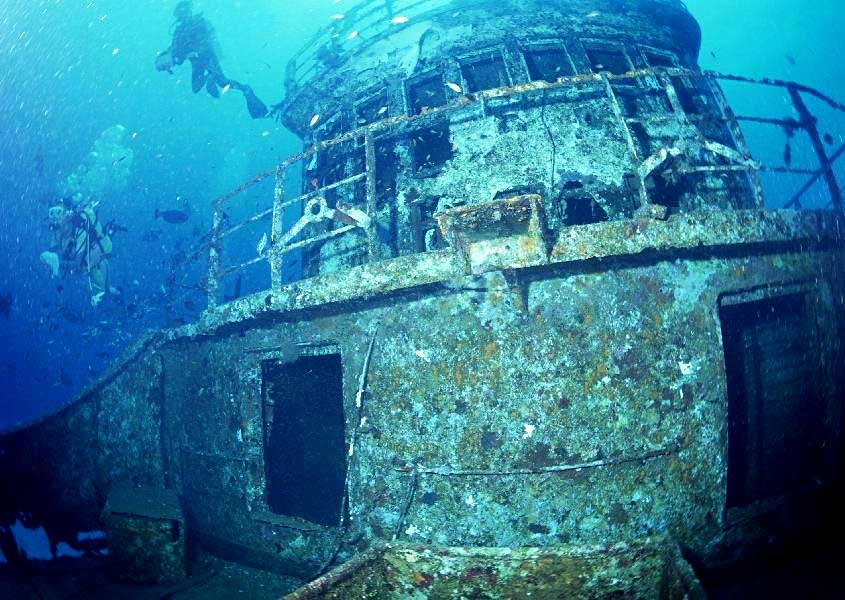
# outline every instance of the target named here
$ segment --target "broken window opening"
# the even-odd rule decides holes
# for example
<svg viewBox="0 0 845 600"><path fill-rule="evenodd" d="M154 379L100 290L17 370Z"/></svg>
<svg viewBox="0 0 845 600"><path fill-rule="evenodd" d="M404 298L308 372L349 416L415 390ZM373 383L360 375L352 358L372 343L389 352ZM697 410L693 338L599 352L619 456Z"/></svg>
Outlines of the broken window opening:
<svg viewBox="0 0 845 600"><path fill-rule="evenodd" d="M419 78L407 84L407 94L409 111L411 115L421 114L431 109L443 106L447 104L446 90L442 75L439 73Z"/></svg>
<svg viewBox="0 0 845 600"><path fill-rule="evenodd" d="M622 75L634 69L623 48L597 47L586 46L585 50L592 69L594 73L607 72L616 75ZM628 83L626 82L614 82L617 83Z"/></svg>
<svg viewBox="0 0 845 600"><path fill-rule="evenodd" d="M461 63L461 73L467 85L467 91L473 93L493 89L510 86L511 82L504 60L500 52L497 52Z"/></svg>
<svg viewBox="0 0 845 600"><path fill-rule="evenodd" d="M707 88L705 82L700 80L690 81L686 78L682 77L672 77L671 81L676 91L680 103L685 113L692 115L699 115L718 114L718 109L711 93Z"/></svg>
<svg viewBox="0 0 845 600"><path fill-rule="evenodd" d="M362 101L355 106L356 124L359 127L364 126L389 118L390 114L388 93L387 89L383 89L374 95Z"/></svg>
<svg viewBox="0 0 845 600"><path fill-rule="evenodd" d="M558 79L575 75L575 71L567 53L563 48L550 47L546 48L524 50L523 54L529 75L530 81L546 81L554 84Z"/></svg>
<svg viewBox="0 0 845 600"><path fill-rule="evenodd" d="M430 175L439 172L453 156L453 151L450 136L450 127L448 123L435 124L426 129L415 131L411 136L410 144L414 171L421 175Z"/></svg>
<svg viewBox="0 0 845 600"><path fill-rule="evenodd" d="M564 215L564 224L567 226L592 224L609 220L607 213L598 203L595 199L589 196L575 196L566 198L566 207Z"/></svg>
<svg viewBox="0 0 845 600"><path fill-rule="evenodd" d="M680 65L676 56L667 52L645 51L644 55L650 67L655 68L676 68Z"/></svg>
<svg viewBox="0 0 845 600"><path fill-rule="evenodd" d="M267 360L261 365L265 395L265 452L267 503L272 513L300 518L326 526L337 526L340 521L347 465L346 458L341 356L337 354L302 357L290 364Z"/></svg>
<svg viewBox="0 0 845 600"><path fill-rule="evenodd" d="M624 116L629 117L644 117L671 112L671 106L665 92L642 87L628 86L621 86L617 87L614 83L615 92L621 109Z"/></svg>
<svg viewBox="0 0 845 600"><path fill-rule="evenodd" d="M746 506L754 502L776 497L821 479L824 462L824 403L814 383L822 378L822 366L813 338L813 327L804 293L720 307L720 314L725 357L728 394L728 443L727 508Z"/></svg>

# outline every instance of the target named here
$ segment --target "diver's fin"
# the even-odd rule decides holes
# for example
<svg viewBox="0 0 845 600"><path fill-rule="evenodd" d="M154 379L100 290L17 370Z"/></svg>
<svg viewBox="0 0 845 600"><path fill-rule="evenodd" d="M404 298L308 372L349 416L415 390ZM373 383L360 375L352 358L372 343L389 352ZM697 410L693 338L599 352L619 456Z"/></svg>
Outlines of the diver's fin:
<svg viewBox="0 0 845 600"><path fill-rule="evenodd" d="M220 98L220 90L217 84L213 79L209 78L206 84L206 89L208 94L215 98Z"/></svg>
<svg viewBox="0 0 845 600"><path fill-rule="evenodd" d="M249 86L245 86L243 92L247 103L247 107L251 117L254 119L259 119L264 118L268 115L269 111L266 105L257 97Z"/></svg>

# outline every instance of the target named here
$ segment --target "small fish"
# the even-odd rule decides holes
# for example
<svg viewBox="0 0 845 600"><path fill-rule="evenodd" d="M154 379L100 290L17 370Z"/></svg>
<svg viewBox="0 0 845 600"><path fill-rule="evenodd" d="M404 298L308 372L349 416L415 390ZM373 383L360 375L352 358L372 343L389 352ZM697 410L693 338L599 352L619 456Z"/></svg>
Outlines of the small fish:
<svg viewBox="0 0 845 600"><path fill-rule="evenodd" d="M595 18L599 16L600 16L601 13L598 11L591 11L585 15L587 19L588 18Z"/></svg>
<svg viewBox="0 0 845 600"><path fill-rule="evenodd" d="M359 35L358 31L353 31L347 36L347 40L351 41L352 40L356 39Z"/></svg>
<svg viewBox="0 0 845 600"><path fill-rule="evenodd" d="M786 54L785 57L787 61L791 66L795 67L797 64L795 57L790 54Z"/></svg>
<svg viewBox="0 0 845 600"><path fill-rule="evenodd" d="M344 19L345 17L345 15L340 13L336 13L330 17L332 20L339 21Z"/></svg>
<svg viewBox="0 0 845 600"><path fill-rule="evenodd" d="M390 20L391 25L392 24L404 24L409 22L410 20L408 17L404 16L397 16Z"/></svg>
<svg viewBox="0 0 845 600"><path fill-rule="evenodd" d="M154 217L156 219L162 218L165 222L172 224L182 224L188 221L190 217L190 212L186 210L177 210L173 209L169 210L164 210L156 209Z"/></svg>
<svg viewBox="0 0 845 600"><path fill-rule="evenodd" d="M221 95L225 95L231 88L231 84L226 84L221 90Z"/></svg>
<svg viewBox="0 0 845 600"><path fill-rule="evenodd" d="M828 133L825 133L823 137L824 142L829 145L833 144L834 140L832 135Z"/></svg>
<svg viewBox="0 0 845 600"><path fill-rule="evenodd" d="M377 114L379 116L383 115L388 112L388 107L386 106L384 106L380 108Z"/></svg>
<svg viewBox="0 0 845 600"><path fill-rule="evenodd" d="M461 86L455 83L451 82L446 82L446 86L451 90L457 94L462 94L463 90Z"/></svg>
<svg viewBox="0 0 845 600"><path fill-rule="evenodd" d="M315 114L311 119L309 125L309 127L313 127L319 122L320 118L320 114Z"/></svg>

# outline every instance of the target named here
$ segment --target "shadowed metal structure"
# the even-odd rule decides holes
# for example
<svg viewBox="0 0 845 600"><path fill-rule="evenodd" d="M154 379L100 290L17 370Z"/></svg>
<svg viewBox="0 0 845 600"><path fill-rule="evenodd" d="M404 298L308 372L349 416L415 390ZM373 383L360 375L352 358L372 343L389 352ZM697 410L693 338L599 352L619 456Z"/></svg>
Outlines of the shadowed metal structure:
<svg viewBox="0 0 845 600"><path fill-rule="evenodd" d="M842 199L830 158L806 99L840 111L845 107L815 91L790 82L757 81L698 70L700 31L678 0L362 2L311 41L290 63L279 119L303 138L307 149L214 201L207 279L208 307L198 323L154 334L136 345L103 379L63 412L3 440L3 469L75 514L97 514L117 481L178 493L191 539L213 553L266 569L312 578L330 566L383 541L464 549L485 564L455 562L511 582L510 564L490 548L541 547L556 558L570 556L570 549L671 535L695 558L715 565L751 544L759 520L809 503L842 477ZM806 135L820 162L817 170L763 165L750 153L739 124L748 120ZM758 176L762 172L804 174L825 184L833 210L784 210L766 205ZM724 79L784 90L796 110L787 120L733 115L719 84ZM220 298L225 279L259 266L269 271L267 290L226 304ZM244 191L273 177L276 191L259 212L236 223L230 217ZM620 592L610 582L636 576L623 570L596 574L600 593ZM423 592L438 582L436 573L408 572L404 583ZM11 514L37 500L18 493L6 501ZM441 584L454 591L469 579L460 577ZM809 528L815 514L793 524ZM802 189L787 208L800 208Z"/></svg>

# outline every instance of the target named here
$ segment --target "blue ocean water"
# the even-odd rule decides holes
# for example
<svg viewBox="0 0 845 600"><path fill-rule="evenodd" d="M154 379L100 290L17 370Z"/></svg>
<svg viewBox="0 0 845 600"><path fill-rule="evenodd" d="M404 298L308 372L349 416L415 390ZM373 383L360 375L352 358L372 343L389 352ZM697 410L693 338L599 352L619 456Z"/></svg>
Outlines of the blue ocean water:
<svg viewBox="0 0 845 600"><path fill-rule="evenodd" d="M0 430L29 422L67 403L147 330L193 321L203 306L201 294L173 280L171 267L200 244L210 225L211 199L301 148L298 140L272 119L251 120L240 94L230 93L216 99L204 93L192 94L189 67L175 68L173 74L155 71L154 60L169 43L175 2L168 0L4 0L0 7L0 260L0 298L11 299L7 312L0 309ZM689 0L687 4L704 29L701 66L723 72L800 81L841 100L845 99L845 72L841 67L841 32L845 23L840 0L818 0L799 7L793 0ZM353 0L197 0L195 4L216 28L225 73L249 84L263 101L271 105L282 99L285 64L299 46ZM91 307L89 285L84 277L53 278L39 256L49 245L48 209L74 185L73 173L91 174L84 184L99 190L99 212L104 223L112 220L129 230L115 234L110 284L120 290L120 298ZM781 97L762 98L740 86L728 86L729 98L740 113L747 108L781 117L788 111ZM784 142L777 132L747 131L754 150L779 158ZM773 203L801 183L790 179L765 181ZM155 218L156 210L183 209L187 203L191 214L183 224ZM845 138L845 124L832 122L826 131L836 146ZM96 145L97 139L119 124L118 141ZM795 163L812 159L798 148ZM825 200L811 194L806 205ZM251 282L245 281L242 293L249 294Z"/></svg>

